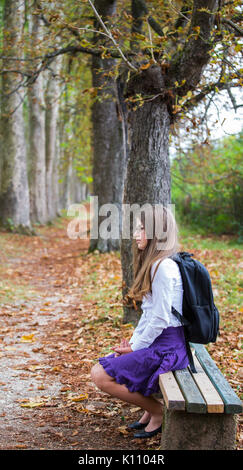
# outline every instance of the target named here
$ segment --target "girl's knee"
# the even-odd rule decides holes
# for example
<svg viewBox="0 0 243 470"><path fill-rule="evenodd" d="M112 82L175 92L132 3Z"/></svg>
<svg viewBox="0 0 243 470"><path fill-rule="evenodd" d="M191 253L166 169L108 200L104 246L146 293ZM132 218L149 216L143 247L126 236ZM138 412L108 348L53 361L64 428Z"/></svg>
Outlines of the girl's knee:
<svg viewBox="0 0 243 470"><path fill-rule="evenodd" d="M105 372L103 368L100 364L96 364L92 367L91 372L91 377L93 381L98 387L104 382L105 378Z"/></svg>

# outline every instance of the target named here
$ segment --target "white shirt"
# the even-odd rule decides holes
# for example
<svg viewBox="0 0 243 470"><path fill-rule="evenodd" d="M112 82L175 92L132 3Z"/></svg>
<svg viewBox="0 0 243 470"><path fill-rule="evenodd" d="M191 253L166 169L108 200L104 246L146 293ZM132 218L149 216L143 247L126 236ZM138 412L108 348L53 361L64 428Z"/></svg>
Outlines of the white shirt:
<svg viewBox="0 0 243 470"><path fill-rule="evenodd" d="M160 262L159 266L152 282L152 295L150 292L143 297L141 307L143 312L131 338L129 342L133 351L147 347L152 344L155 339L162 333L163 329L170 327L170 326L175 327L181 326L181 324L171 311L172 306L182 315L182 311L183 289L181 276L178 265L171 258L166 258L161 263L159 259L152 264L150 276L152 281L152 279L156 265Z"/></svg>

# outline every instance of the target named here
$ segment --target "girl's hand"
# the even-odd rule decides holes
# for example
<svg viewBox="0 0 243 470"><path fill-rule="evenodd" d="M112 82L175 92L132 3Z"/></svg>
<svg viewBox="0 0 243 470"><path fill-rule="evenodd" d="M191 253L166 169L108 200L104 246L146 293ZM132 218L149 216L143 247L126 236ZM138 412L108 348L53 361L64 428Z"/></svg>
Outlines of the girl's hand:
<svg viewBox="0 0 243 470"><path fill-rule="evenodd" d="M119 356L119 355L128 353L133 351L132 350L130 344L126 339L122 339L120 346L118 346L114 347L114 351L116 352L115 357Z"/></svg>
<svg viewBox="0 0 243 470"><path fill-rule="evenodd" d="M119 347L115 347L114 350L116 354L114 355L117 356L124 354L128 354L127 353L133 352L130 345L129 346Z"/></svg>

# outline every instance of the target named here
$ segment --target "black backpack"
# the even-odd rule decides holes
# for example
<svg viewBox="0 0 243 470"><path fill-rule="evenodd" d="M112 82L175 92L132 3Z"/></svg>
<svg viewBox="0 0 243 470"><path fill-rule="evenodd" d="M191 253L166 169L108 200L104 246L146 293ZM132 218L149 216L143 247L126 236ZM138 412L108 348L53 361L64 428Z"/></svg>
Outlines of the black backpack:
<svg viewBox="0 0 243 470"><path fill-rule="evenodd" d="M189 342L202 344L206 344L216 341L219 330L219 313L214 303L213 293L210 276L204 265L197 260L192 258L192 254L185 252L180 252L171 257L177 264L181 274L184 292L183 297L182 315L172 307L172 312L178 319L184 327L184 330L191 371L196 372L189 344Z"/></svg>

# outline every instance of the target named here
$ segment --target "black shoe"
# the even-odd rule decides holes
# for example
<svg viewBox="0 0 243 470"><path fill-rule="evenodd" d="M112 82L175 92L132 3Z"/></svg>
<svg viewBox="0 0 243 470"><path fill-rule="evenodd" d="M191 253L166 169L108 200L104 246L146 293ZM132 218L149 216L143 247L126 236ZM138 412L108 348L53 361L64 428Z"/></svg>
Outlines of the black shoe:
<svg viewBox="0 0 243 470"><path fill-rule="evenodd" d="M150 438L154 436L160 432L161 432L161 427L163 425L159 425L161 426L159 427L156 429L150 432L145 432L147 431L143 430L140 432L134 434L134 437L137 438Z"/></svg>
<svg viewBox="0 0 243 470"><path fill-rule="evenodd" d="M141 423L138 421L135 422L128 425L128 428L132 430L135 429L139 430L142 429L148 425L148 421L147 423Z"/></svg>

